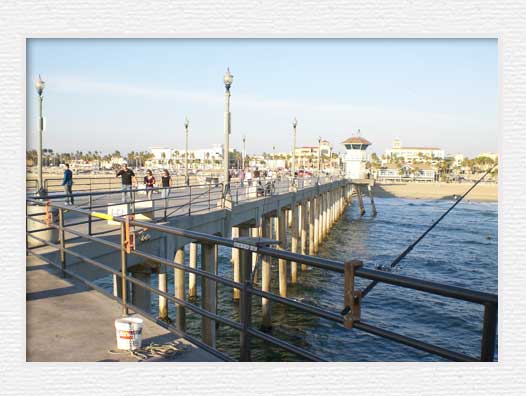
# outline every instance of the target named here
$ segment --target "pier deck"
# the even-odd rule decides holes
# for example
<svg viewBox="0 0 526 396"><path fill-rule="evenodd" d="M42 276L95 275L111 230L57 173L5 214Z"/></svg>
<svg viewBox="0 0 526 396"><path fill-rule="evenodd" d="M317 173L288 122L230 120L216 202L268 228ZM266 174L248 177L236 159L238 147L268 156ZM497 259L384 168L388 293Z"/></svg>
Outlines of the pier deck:
<svg viewBox="0 0 526 396"><path fill-rule="evenodd" d="M27 257L26 298L26 329L27 335L26 360L33 362L56 362L75 361L79 362L112 361L138 361L130 354L112 354L108 350L116 350L116 340L114 320L121 317L121 309L120 305L94 290L89 289L80 282L70 277L65 279L61 278L59 272L51 266L33 257ZM143 347L151 343L162 344L175 341L182 346L182 351L169 359L149 359L152 360L189 362L196 361L219 361L215 357L145 318L143 333Z"/></svg>

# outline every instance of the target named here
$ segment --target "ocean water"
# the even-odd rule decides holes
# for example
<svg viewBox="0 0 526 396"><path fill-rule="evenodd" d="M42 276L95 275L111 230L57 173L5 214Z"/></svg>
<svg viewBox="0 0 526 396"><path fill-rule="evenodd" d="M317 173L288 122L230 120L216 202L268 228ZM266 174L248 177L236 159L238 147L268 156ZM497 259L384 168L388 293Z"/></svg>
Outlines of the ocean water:
<svg viewBox="0 0 526 396"><path fill-rule="evenodd" d="M490 293L497 293L498 281L498 203L461 202L398 266L394 272L409 276ZM364 299L362 305L362 322L473 356L479 356L483 313L483 306L383 284L378 284ZM454 202L445 200L421 200L390 198L376 198L378 214L375 218L368 212L361 218L356 204L348 207L340 221L334 226L319 252L319 256L339 260L360 259L368 269L387 265L438 218ZM338 324L273 302L272 307L272 335L293 343L330 361L442 361L443 359L388 340L373 336L356 329L348 330ZM343 308L343 275L316 269L299 273L298 284L288 286L288 296L302 301L338 312ZM295 355L252 338L252 361L302 361ZM239 333L221 324L217 329L217 347L235 358L239 357ZM238 305L233 302L231 288L219 286L219 313L233 320L239 320ZM219 248L219 274L231 277L230 250ZM200 316L187 311L187 332L199 337L201 323ZM259 326L261 318L260 299L253 297L253 326ZM272 269L272 291L278 293L277 262ZM169 291L173 293L173 274L169 274ZM365 287L369 281L358 279L358 287ZM152 310L157 311L157 298L153 297ZM107 278L101 282L111 289ZM174 317L173 306L169 316Z"/></svg>

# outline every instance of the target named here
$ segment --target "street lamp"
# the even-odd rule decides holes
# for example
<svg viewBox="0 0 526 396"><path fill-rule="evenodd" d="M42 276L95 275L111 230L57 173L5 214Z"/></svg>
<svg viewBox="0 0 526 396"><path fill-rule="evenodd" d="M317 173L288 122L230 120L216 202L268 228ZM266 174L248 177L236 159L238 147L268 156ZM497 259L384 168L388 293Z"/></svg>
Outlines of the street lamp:
<svg viewBox="0 0 526 396"><path fill-rule="evenodd" d="M292 124L293 128L293 136L292 155L292 167L291 172L292 170L293 185L295 185L296 176L295 173L295 165L296 161L295 161L296 141L296 130L298 121L297 121L296 117L295 117Z"/></svg>
<svg viewBox="0 0 526 396"><path fill-rule="evenodd" d="M45 83L41 78L40 74L35 84L36 89L38 94L38 106L39 110L38 127L39 132L38 139L38 187L37 195L43 197L47 195L46 191L43 184L42 165L42 136L44 125L43 117L42 112L43 94Z"/></svg>
<svg viewBox="0 0 526 396"><path fill-rule="evenodd" d="M188 187L189 185L188 164L188 135L189 121L187 117L185 117L184 128L185 126L185 183Z"/></svg>
<svg viewBox="0 0 526 396"><path fill-rule="evenodd" d="M318 143L318 184L319 182L319 178L321 174L321 142L322 138L320 137L319 136Z"/></svg>
<svg viewBox="0 0 526 396"><path fill-rule="evenodd" d="M224 142L223 169L224 173L223 178L224 182L223 201L223 207L227 207L227 205L231 205L230 185L229 178L229 136L231 132L230 109L229 111L230 99L230 90L233 80L233 76L230 72L228 67L224 76L225 94L225 103L224 126Z"/></svg>
<svg viewBox="0 0 526 396"><path fill-rule="evenodd" d="M246 147L245 145L246 141L246 137L247 136L243 135L243 144L242 161L242 166L243 170L244 170L246 166L245 162L246 156Z"/></svg>

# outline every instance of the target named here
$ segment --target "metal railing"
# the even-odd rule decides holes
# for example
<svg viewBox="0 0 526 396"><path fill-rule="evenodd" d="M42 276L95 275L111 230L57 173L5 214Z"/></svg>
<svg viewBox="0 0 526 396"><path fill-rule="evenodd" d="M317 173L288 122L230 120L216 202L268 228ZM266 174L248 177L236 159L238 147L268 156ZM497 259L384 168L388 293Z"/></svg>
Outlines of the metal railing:
<svg viewBox="0 0 526 396"><path fill-rule="evenodd" d="M60 238L58 243L49 242L31 232L26 233L28 238L33 238L59 252L58 263L36 249L28 247L27 252L71 276L120 303L125 315L132 309L178 335L187 339L220 359L229 360L234 359L215 348L215 341L210 331L215 328L215 322L231 327L240 333L240 361L251 360L251 336L310 360L323 361L323 357L316 355L305 349L271 335L253 326L251 308L254 295L340 324L345 327L355 329L405 345L452 361L493 361L496 341L498 295L479 292L361 267L360 261L343 262L288 252L241 239L231 239L144 221L134 220L128 217L113 217L103 213L92 212L82 209L68 207L50 202L49 206L58 210L58 224L33 218L33 220L58 230ZM483 305L484 311L480 356L476 357L468 355L374 326L363 321L360 315L361 293L354 285L355 278L367 279L404 288ZM262 257L274 258L308 265L319 269L343 274L345 283L342 312L337 312L278 295L255 287L252 281L251 262L252 253L256 253ZM183 298L179 298L128 275L128 258L133 255L169 268L202 277L202 291L209 296L202 299L202 307ZM157 232L161 234L187 238L200 244L202 249L200 270L139 249L132 244L131 227ZM154 293L179 307L178 313L188 309L202 317L202 339L189 335L184 326L184 321L177 321L175 326L132 304L128 300L126 291L130 283ZM82 233L63 224L65 211L99 219L113 220L119 223L120 243ZM95 266L112 274L121 280L122 297L116 297L67 267L67 256L76 257L86 264ZM91 258L80 254L67 246L66 234L108 247L120 253L120 271ZM218 283L240 290L240 322L216 314L217 303L209 299L213 293L206 288L216 287ZM224 276L218 275L213 251L217 245L240 250L241 281L237 282ZM41 201L28 198L28 203L34 205L46 205Z"/></svg>

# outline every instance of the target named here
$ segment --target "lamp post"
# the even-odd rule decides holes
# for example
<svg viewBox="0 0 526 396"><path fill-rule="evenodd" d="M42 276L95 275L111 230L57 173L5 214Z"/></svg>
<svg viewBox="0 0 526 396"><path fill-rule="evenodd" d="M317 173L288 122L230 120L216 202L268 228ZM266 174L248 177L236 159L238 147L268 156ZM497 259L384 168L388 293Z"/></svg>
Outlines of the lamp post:
<svg viewBox="0 0 526 396"><path fill-rule="evenodd" d="M291 169L293 181L293 185L295 185L296 180L295 169L296 160L295 162L296 139L296 130L298 121L295 117L292 124L293 128L293 136L292 155L292 165Z"/></svg>
<svg viewBox="0 0 526 396"><path fill-rule="evenodd" d="M226 207L231 204L230 188L229 175L229 136L231 132L230 109L229 111L230 99L230 90L233 80L233 76L230 72L229 67L224 75L225 95L225 102L224 125L224 140L223 171L224 173L223 178L224 182L223 201L223 207Z"/></svg>
<svg viewBox="0 0 526 396"><path fill-rule="evenodd" d="M246 141L246 137L247 136L243 135L243 140L242 138L243 144L242 161L242 169L244 170L246 166L245 162L246 154L246 147L245 145Z"/></svg>
<svg viewBox="0 0 526 396"><path fill-rule="evenodd" d="M188 135L189 121L187 117L185 117L184 128L185 126L185 185L189 186L188 162Z"/></svg>
<svg viewBox="0 0 526 396"><path fill-rule="evenodd" d="M45 82L41 79L40 74L35 84L36 89L38 94L38 106L39 110L38 127L39 132L38 137L38 188L37 195L43 197L47 195L46 191L43 184L42 163L42 137L44 125L42 111L43 95L43 91L45 86Z"/></svg>
<svg viewBox="0 0 526 396"><path fill-rule="evenodd" d="M322 138L320 137L319 136L318 143L318 184L319 182L319 178L321 174L321 142Z"/></svg>

